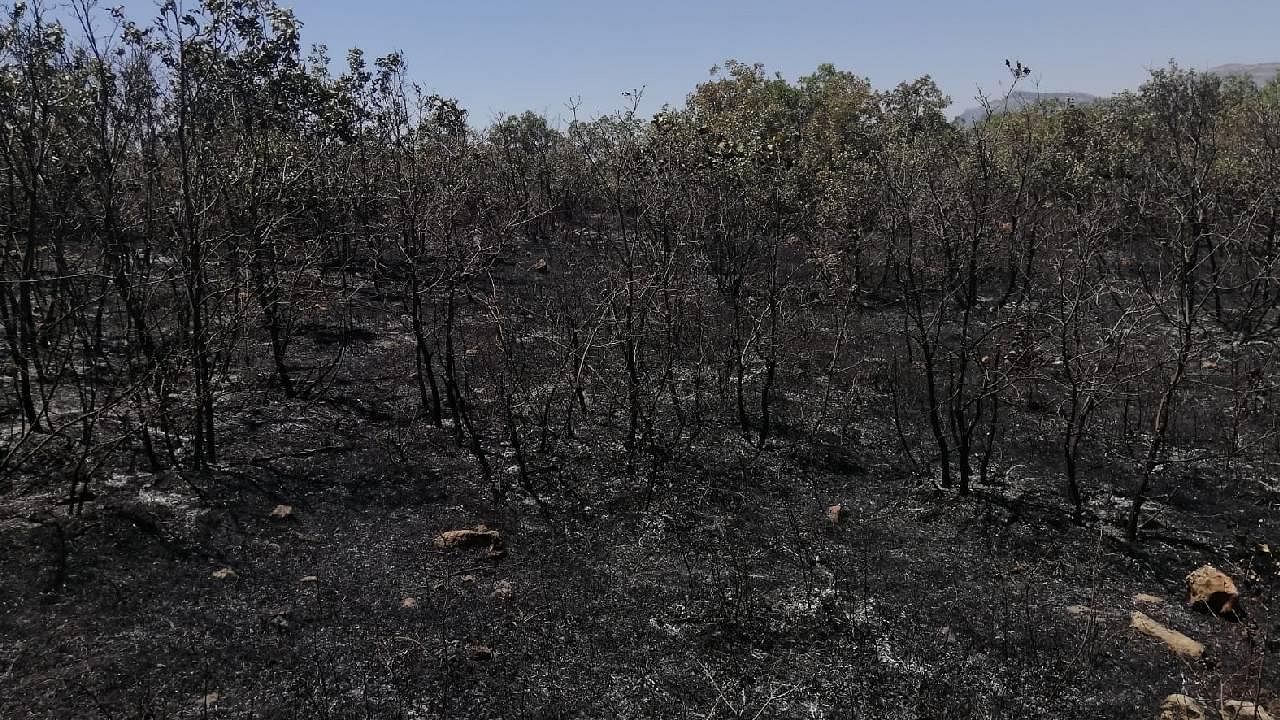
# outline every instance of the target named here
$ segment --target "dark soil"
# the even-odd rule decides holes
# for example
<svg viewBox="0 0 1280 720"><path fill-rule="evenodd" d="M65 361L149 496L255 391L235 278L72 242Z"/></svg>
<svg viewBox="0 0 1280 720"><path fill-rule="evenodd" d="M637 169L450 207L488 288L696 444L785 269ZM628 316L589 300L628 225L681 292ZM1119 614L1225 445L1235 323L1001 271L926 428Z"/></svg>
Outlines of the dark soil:
<svg viewBox="0 0 1280 720"><path fill-rule="evenodd" d="M450 433L413 418L413 388L403 371L411 344L389 330L351 346L363 375L340 376L323 399L284 401L271 387L244 388L221 398L224 455L218 471L203 479L121 471L97 483L80 517L69 516L61 488L39 477L21 480L4 502L0 530L0 718L364 718L605 717L1151 718L1167 693L1257 700L1280 710L1276 603L1280 589L1280 493L1262 471L1168 479L1156 490L1142 542L1130 547L1115 529L1125 502L1106 485L1095 489L1088 525L1073 526L1056 471L1001 458L992 483L963 499L910 471L872 391L860 440L778 441L762 452L730 430L708 433L656 472L626 477L619 429L592 427L534 467L540 503L525 493L494 506L469 455L455 447ZM1182 577L1209 562L1237 579L1247 616L1237 623L1193 612L1182 604ZM1188 663L1126 626L1140 591L1166 599L1144 612L1210 646L1205 659ZM479 524L501 531L501 548L444 549L432 543L438 532ZM320 344L339 341L340 328L305 328ZM838 502L850 510L844 523L833 526L823 511ZM293 507L284 521L269 516L278 503Z"/></svg>

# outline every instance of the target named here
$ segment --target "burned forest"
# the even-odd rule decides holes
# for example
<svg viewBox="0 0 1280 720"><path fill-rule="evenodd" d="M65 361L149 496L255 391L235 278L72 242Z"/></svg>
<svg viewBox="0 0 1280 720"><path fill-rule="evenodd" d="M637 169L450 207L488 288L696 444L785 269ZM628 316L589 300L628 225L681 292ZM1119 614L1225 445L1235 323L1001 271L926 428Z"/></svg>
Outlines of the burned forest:
<svg viewBox="0 0 1280 720"><path fill-rule="evenodd" d="M0 718L1265 718L1280 714L1280 181L1280 79L1265 83L1163 66L1136 89L1088 103L987 97L985 118L952 122L949 99L928 76L879 90L861 75L826 64L793 81L751 62L724 61L678 105L642 114L637 89L608 114L474 116L409 66L410 54L331 56L305 39L304 17L267 0L166 1L134 13L76 0L55 12L36 2L0 2ZM1009 60L1007 87L1020 89L1031 69Z"/></svg>

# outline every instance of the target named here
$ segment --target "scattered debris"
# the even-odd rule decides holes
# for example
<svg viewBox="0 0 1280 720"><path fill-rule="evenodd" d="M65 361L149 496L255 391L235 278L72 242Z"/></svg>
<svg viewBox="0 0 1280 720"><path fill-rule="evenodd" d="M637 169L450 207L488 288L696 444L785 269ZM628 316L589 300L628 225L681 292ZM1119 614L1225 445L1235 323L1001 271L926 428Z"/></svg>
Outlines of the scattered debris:
<svg viewBox="0 0 1280 720"><path fill-rule="evenodd" d="M238 577L237 573L230 568L224 568L212 572L212 577L220 580L233 579Z"/></svg>
<svg viewBox="0 0 1280 720"><path fill-rule="evenodd" d="M442 532L435 538L434 543L439 548L458 548L475 547L488 544L491 551L497 548L501 542L501 535L497 530L491 530L482 524L470 529L461 529Z"/></svg>
<svg viewBox="0 0 1280 720"><path fill-rule="evenodd" d="M1163 702L1158 720L1207 720L1207 715L1205 708L1193 698L1183 694L1171 694Z"/></svg>
<svg viewBox="0 0 1280 720"><path fill-rule="evenodd" d="M1239 594L1234 582L1229 576L1210 565L1205 565L1187 575L1187 603L1197 610L1207 610L1216 615L1221 615L1239 610Z"/></svg>
<svg viewBox="0 0 1280 720"><path fill-rule="evenodd" d="M1164 642L1171 650L1180 655L1191 658L1199 658L1205 651L1205 645L1177 631L1167 628L1140 611L1133 611L1130 626L1144 634Z"/></svg>
<svg viewBox="0 0 1280 720"><path fill-rule="evenodd" d="M834 504L826 509L826 516L829 521L834 524L840 524L845 520L848 514L847 508L842 504Z"/></svg>
<svg viewBox="0 0 1280 720"><path fill-rule="evenodd" d="M204 707L206 707L217 703L220 698L220 694L216 691L213 691L206 694L201 697L198 704Z"/></svg>
<svg viewBox="0 0 1280 720"><path fill-rule="evenodd" d="M1116 618L1124 618L1123 612L1092 607L1085 605L1072 605L1065 608L1068 613L1077 617L1092 618L1101 618L1105 617Z"/></svg>
<svg viewBox="0 0 1280 720"><path fill-rule="evenodd" d="M278 631L282 632L287 630L292 626L289 617L291 610L287 607L271 610L264 614L267 616L266 623Z"/></svg>
<svg viewBox="0 0 1280 720"><path fill-rule="evenodd" d="M293 514L293 509L291 505L283 504L279 504L270 512L270 518L275 521L282 521L290 518Z"/></svg>
<svg viewBox="0 0 1280 720"><path fill-rule="evenodd" d="M683 632L680 627L666 620L660 622L655 618L651 617L648 623L650 627L671 638L678 638L682 636Z"/></svg>
<svg viewBox="0 0 1280 720"><path fill-rule="evenodd" d="M298 581L301 583L313 583L318 582L318 577L314 575L308 575L303 577Z"/></svg>
<svg viewBox="0 0 1280 720"><path fill-rule="evenodd" d="M514 584L508 580L502 579L494 583L493 590L491 596L493 599L505 601L510 599L514 593Z"/></svg>
<svg viewBox="0 0 1280 720"><path fill-rule="evenodd" d="M488 646L480 644L472 644L467 646L467 650L469 655L472 660L481 661L488 661L492 659L493 655L493 650Z"/></svg>

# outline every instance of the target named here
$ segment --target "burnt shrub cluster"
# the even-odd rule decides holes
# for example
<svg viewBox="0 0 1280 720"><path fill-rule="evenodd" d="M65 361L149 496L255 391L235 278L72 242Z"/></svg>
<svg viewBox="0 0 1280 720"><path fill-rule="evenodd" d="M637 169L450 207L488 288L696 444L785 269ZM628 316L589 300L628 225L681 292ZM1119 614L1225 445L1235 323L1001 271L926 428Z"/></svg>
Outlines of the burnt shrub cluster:
<svg viewBox="0 0 1280 720"><path fill-rule="evenodd" d="M629 490L651 498L682 453L711 437L740 436L759 449L810 442L829 459L866 439L858 426L874 419L901 461L959 493L1000 482L1015 460L1033 456L1058 478L1076 524L1094 520L1099 491L1127 498L1104 518L1138 538L1146 499L1167 479L1209 465L1233 479L1253 476L1276 452L1277 225L1280 221L1280 88L1163 68L1137 90L1086 107L1042 102L970 126L946 121L947 100L927 77L878 92L862 77L825 65L794 83L732 60L691 92L685 104L643 119L632 109L558 126L530 112L475 129L458 103L420 90L398 54L370 61L354 49L336 77L323 50L304 52L298 19L269 0L206 1L187 12L171 1L144 25L79 1L57 22L26 3L8 4L0 33L2 300L4 395L3 473L61 483L72 509L115 469L141 467L200 477L225 468L223 434L238 389L257 388L291 399L337 398L378 342L401 342L413 351L386 378L406 391L371 416L418 415L467 453L498 503L515 488L543 503L566 490L550 472L565 449L583 441L626 476ZM1014 88L1027 71L1011 63Z"/></svg>

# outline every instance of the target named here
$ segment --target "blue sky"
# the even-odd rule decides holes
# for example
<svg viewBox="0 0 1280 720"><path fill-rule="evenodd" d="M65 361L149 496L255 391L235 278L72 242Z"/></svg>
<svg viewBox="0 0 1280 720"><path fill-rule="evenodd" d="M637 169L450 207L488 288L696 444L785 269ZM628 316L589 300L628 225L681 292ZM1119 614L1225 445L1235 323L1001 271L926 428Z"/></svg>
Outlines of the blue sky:
<svg viewBox="0 0 1280 720"><path fill-rule="evenodd" d="M1224 63L1280 61L1280 0L1066 0L1046 2L911 0L884 1L646 0L295 0L287 1L304 23L304 41L326 43L334 59L344 58L346 48L357 44L372 55L403 49L414 77L432 91L459 98L481 125L497 114L528 109L563 116L570 96L581 96L583 114L594 115L622 107L621 91L645 86L645 111L680 102L711 66L727 58L763 63L793 79L825 61L869 77L878 88L929 73L955 101L955 111L970 105L979 87L995 92L1005 79L1003 59L1020 59L1031 67L1041 90L1108 93L1140 84L1147 69L1176 58L1181 65L1201 68ZM130 12L144 12L151 4L145 0L129 0Z"/></svg>

